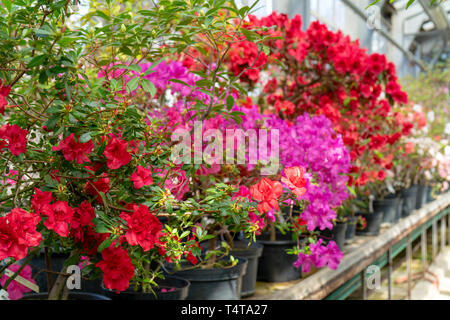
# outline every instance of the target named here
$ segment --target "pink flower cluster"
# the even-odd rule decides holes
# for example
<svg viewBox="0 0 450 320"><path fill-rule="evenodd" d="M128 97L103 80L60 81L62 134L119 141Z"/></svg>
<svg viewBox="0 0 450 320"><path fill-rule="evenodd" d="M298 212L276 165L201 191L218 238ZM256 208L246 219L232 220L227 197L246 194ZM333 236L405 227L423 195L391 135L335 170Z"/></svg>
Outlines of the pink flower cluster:
<svg viewBox="0 0 450 320"><path fill-rule="evenodd" d="M330 241L327 246L322 246L322 239L319 239L317 242L309 245L310 254L300 253L298 255L298 260L294 263L294 267L298 268L302 265L302 273L309 273L312 265L318 268L322 268L326 265L333 270L337 269L338 266L343 256L343 254L339 249L337 245L334 241Z"/></svg>

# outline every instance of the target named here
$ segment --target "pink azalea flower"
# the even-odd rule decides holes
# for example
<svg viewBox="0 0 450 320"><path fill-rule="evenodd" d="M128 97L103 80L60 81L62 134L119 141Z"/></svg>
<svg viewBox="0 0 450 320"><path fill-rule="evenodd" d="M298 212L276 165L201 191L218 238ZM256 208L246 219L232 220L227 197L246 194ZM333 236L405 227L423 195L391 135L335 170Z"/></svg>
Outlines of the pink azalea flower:
<svg viewBox="0 0 450 320"><path fill-rule="evenodd" d="M31 289L19 283L14 279L8 286L7 290L10 300L18 300L22 298L24 293L31 292ZM32 283L36 284L35 280L32 277L32 268L28 265L18 274L23 278L31 282ZM17 272L21 265L17 264L13 264L7 268L13 272ZM9 277L3 274L0 279L1 286L4 286Z"/></svg>

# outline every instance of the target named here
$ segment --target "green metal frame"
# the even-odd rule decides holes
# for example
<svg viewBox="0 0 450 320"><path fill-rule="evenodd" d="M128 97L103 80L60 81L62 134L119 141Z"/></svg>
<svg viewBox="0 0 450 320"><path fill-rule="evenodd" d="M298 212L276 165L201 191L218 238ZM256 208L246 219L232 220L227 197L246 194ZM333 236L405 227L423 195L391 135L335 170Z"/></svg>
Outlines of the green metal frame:
<svg viewBox="0 0 450 320"><path fill-rule="evenodd" d="M360 272L353 277L340 287L330 294L323 300L345 300L349 296L361 286L361 274ZM444 217L450 214L450 207L447 207L431 219L425 223L419 226L411 232L410 236L411 242L412 242L421 236L422 230L424 226L426 230L431 227L434 221L438 221ZM406 248L407 244L407 237L404 237L399 241L392 246L392 260ZM388 256L387 252L385 252L371 263L373 265L377 265L380 269L387 265L388 261Z"/></svg>

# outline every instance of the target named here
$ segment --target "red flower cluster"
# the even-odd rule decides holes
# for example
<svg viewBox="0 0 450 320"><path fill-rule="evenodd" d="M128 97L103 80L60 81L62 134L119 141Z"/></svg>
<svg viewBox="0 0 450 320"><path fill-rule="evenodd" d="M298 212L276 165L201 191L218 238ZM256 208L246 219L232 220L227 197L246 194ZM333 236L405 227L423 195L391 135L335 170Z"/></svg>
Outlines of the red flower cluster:
<svg viewBox="0 0 450 320"><path fill-rule="evenodd" d="M317 21L312 22L306 31L301 30L302 21L299 15L290 20L287 15L275 13L261 19L250 15L249 22L243 25L250 29L269 27L270 29L257 31L264 36L276 36L281 39L267 40L264 44L270 48L269 61L260 68L266 70L270 78L260 84L264 86L263 93L258 100L265 113L276 113L289 122L295 122L298 116L306 112L310 114L324 115L332 121L335 131L342 136L345 144L350 150L351 159L356 163L356 159L375 159L375 155L388 152L398 141L402 135L409 135L412 126L405 122L402 126L395 126L395 116L392 110L394 103L405 104L408 98L399 85L394 64L388 61L384 55L376 53L368 54L366 49L361 48L358 40L354 41L340 31L336 32L329 30L327 26ZM371 163L359 163L359 176L368 171L378 171L377 164ZM358 183L356 176L351 178L349 184ZM230 62L229 68L233 70L237 67ZM423 125L423 119L418 117Z"/></svg>
<svg viewBox="0 0 450 320"><path fill-rule="evenodd" d="M110 180L106 173L101 174L102 178L100 178L89 180L86 183L84 187L85 192L96 197L96 201L102 204L102 198L99 192L107 193L110 189ZM96 163L92 166L85 166L85 169L87 169L92 177L94 177L96 172L101 168L102 164L100 163Z"/></svg>
<svg viewBox="0 0 450 320"><path fill-rule="evenodd" d="M53 230L62 237L67 237L69 234L69 225L72 221L74 214L74 209L69 206L67 202L63 201L56 201L55 203L51 204L53 197L51 192L44 192L39 189L35 188L35 193L32 198L31 203L32 208L35 212L44 216L49 217L44 221L44 225L50 230Z"/></svg>
<svg viewBox="0 0 450 320"><path fill-rule="evenodd" d="M7 258L13 258L17 260L23 259L27 254L28 248L34 247L38 246L42 238L41 234L35 229L40 220L40 216L35 213L31 213L19 208L15 208L7 215L0 217L0 261Z"/></svg>
<svg viewBox="0 0 450 320"><path fill-rule="evenodd" d="M162 235L162 224L157 218L157 217L150 213L148 207L144 205L137 206L136 204L132 206L134 213L121 212L120 217L127 222L127 230L124 237L129 244L133 246L136 245L140 245L145 252L151 249L156 245L160 244L160 238Z"/></svg>
<svg viewBox="0 0 450 320"><path fill-rule="evenodd" d="M229 53L228 57L231 71L237 76L241 74L241 80L246 81L248 80L253 81L257 81L259 78L259 70L267 61L266 55L262 52L258 52L258 48L256 44L252 42L248 41L242 41L240 42L236 42L232 44Z"/></svg>
<svg viewBox="0 0 450 320"><path fill-rule="evenodd" d="M62 151L64 158L68 161L74 161L79 164L86 162L91 162L87 156L87 155L91 153L93 149L93 144L92 140L85 143L80 143L79 141L75 141L74 133L71 133L70 135L60 142L58 146L51 147L53 151Z"/></svg>
<svg viewBox="0 0 450 320"><path fill-rule="evenodd" d="M279 210L278 199L282 193L282 187L281 183L277 181L273 181L267 178L262 178L258 184L251 186L250 191L252 198L259 201L257 208L260 213L265 213L269 211L274 209L277 211Z"/></svg>
<svg viewBox="0 0 450 320"><path fill-rule="evenodd" d="M3 83L0 79L0 114L4 115L5 108L7 105L8 104L6 98L9 95L11 88L10 86L3 86Z"/></svg>
<svg viewBox="0 0 450 320"><path fill-rule="evenodd" d="M133 183L134 184L134 188L139 189L145 186L153 184L152 174L150 169L145 168L141 166L137 166L137 170L131 175L131 179L130 179Z"/></svg>
<svg viewBox="0 0 450 320"><path fill-rule="evenodd" d="M48 219L44 221L44 225L50 230L54 230L56 233L62 237L67 237L69 234L69 225L72 221L74 210L64 201L58 201L50 205L50 204L44 205L41 210L41 214L48 217Z"/></svg>
<svg viewBox="0 0 450 320"><path fill-rule="evenodd" d="M127 150L128 144L127 142L121 139L113 136L105 148L104 154L107 159L107 167L110 169L117 169L123 166L128 164L131 160L132 156Z"/></svg>
<svg viewBox="0 0 450 320"><path fill-rule="evenodd" d="M75 209L73 217L71 224L71 228L74 229L79 229L83 227L94 226L93 222L92 224L92 220L96 217L94 209L89 202L85 200L81 203L79 207Z"/></svg>
<svg viewBox="0 0 450 320"><path fill-rule="evenodd" d="M100 268L103 273L103 277L105 288L118 291L117 292L126 290L129 286L129 281L133 278L134 274L134 266L126 250L120 246L116 247L116 241L111 246L107 248L102 251L102 260L95 265Z"/></svg>
<svg viewBox="0 0 450 320"><path fill-rule="evenodd" d="M0 127L0 155L4 147L8 147L11 153L16 156L20 155L22 153L26 153L26 149L27 139L26 137L29 131L23 129L16 125L7 124Z"/></svg>
<svg viewBox="0 0 450 320"><path fill-rule="evenodd" d="M96 217L94 209L89 202L85 200L80 204L78 208L75 208L74 213L70 227L71 227L70 234L74 239L75 242L81 244L85 254L90 255L96 255L97 250L100 245L109 235L105 233L97 233L95 230L95 226L92 220Z"/></svg>

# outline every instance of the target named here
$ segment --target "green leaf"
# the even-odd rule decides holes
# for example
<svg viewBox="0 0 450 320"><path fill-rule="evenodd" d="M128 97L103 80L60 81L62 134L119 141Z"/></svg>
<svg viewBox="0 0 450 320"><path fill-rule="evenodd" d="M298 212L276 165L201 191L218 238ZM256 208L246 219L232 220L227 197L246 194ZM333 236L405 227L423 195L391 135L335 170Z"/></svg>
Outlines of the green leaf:
<svg viewBox="0 0 450 320"><path fill-rule="evenodd" d="M374 1L367 6L366 9L374 5L380 1L381 0L376 0Z"/></svg>
<svg viewBox="0 0 450 320"><path fill-rule="evenodd" d="M101 233L111 233L108 227L103 223L99 223L96 227L96 232Z"/></svg>
<svg viewBox="0 0 450 320"><path fill-rule="evenodd" d="M146 79L141 79L141 84L144 91L147 92L152 96L154 96L156 93L156 88L152 82L150 80Z"/></svg>
<svg viewBox="0 0 450 320"><path fill-rule="evenodd" d="M229 111L234 105L235 103L235 101L232 95L228 95L226 99L226 104L228 108Z"/></svg>
<svg viewBox="0 0 450 320"><path fill-rule="evenodd" d="M128 93L131 93L132 91L136 90L139 84L139 80L141 80L137 77L131 79L127 84L126 88Z"/></svg>
<svg viewBox="0 0 450 320"><path fill-rule="evenodd" d="M415 0L409 0L407 4L406 5L406 9L408 9L410 5L412 5L413 4Z"/></svg>
<svg viewBox="0 0 450 320"><path fill-rule="evenodd" d="M168 214L172 214L173 213L173 209L172 204L168 201L166 201L165 204L166 210Z"/></svg>
<svg viewBox="0 0 450 320"><path fill-rule="evenodd" d="M109 238L108 238L102 242L103 243L99 246L97 251L100 253L105 249L109 247L112 244L113 240L110 236Z"/></svg>
<svg viewBox="0 0 450 320"><path fill-rule="evenodd" d="M79 142L81 143L85 143L91 140L92 138L89 132L87 133L82 134L79 138Z"/></svg>
<svg viewBox="0 0 450 320"><path fill-rule="evenodd" d="M10 11L11 13L11 6L12 8L11 4L11 1L7 0L2 0L2 2L7 9L9 13Z"/></svg>
<svg viewBox="0 0 450 320"><path fill-rule="evenodd" d="M36 66L40 65L45 61L46 57L46 55L44 54L34 57L28 64L28 68L32 68Z"/></svg>

